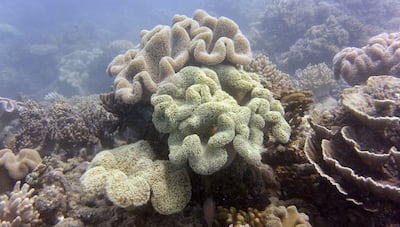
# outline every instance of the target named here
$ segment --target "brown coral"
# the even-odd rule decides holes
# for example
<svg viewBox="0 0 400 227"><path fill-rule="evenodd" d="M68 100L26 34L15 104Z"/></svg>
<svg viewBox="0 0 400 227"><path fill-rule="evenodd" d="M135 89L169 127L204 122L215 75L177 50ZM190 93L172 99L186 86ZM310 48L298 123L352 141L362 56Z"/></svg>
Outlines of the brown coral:
<svg viewBox="0 0 400 227"><path fill-rule="evenodd" d="M140 101L148 101L150 96L158 90L158 84L185 66L194 64L215 65L222 63L239 64L245 64L249 63L251 54L249 42L241 32L236 24L231 20L225 17L215 18L210 16L204 11L200 10L196 10L192 19L185 16L178 15L173 18L171 27L159 25L150 31L142 31L140 48L128 50L124 55L119 55L108 65L107 72L110 76L115 76L114 87L115 98L122 103L134 104Z"/></svg>
<svg viewBox="0 0 400 227"><path fill-rule="evenodd" d="M400 74L400 33L382 33L369 39L368 44L361 48L349 47L336 54L333 59L334 69L334 74L337 79L342 78L351 85L359 84L365 82L369 76L386 75L393 75L398 77Z"/></svg>
<svg viewBox="0 0 400 227"><path fill-rule="evenodd" d="M306 214L298 212L296 206L290 206L286 207L282 206L276 206L271 204L262 211L257 210L259 209L248 208L247 211L238 210L233 207L228 208L218 207L217 210L217 221L216 226L249 226L260 227L264 226L277 227L310 227L311 225L308 221L308 217Z"/></svg>
<svg viewBox="0 0 400 227"><path fill-rule="evenodd" d="M274 95L274 97L279 99L281 96L281 91L283 90L292 89L293 87L288 74L284 73L278 69L277 69L276 65L272 63L266 55L261 54L257 54L252 60L249 64L244 66L245 71L257 73L260 77L261 82L264 87L272 91Z"/></svg>
<svg viewBox="0 0 400 227"><path fill-rule="evenodd" d="M400 131L400 98L399 94L400 86L400 79L389 76L369 77L365 86L357 86L345 89L342 94L341 107L326 114L321 120L314 118L311 124L315 133L307 138L305 149L308 158L320 175L324 177L351 201L368 209L379 209L379 204L400 203L400 183L399 178L400 154L398 150L400 143L398 135Z"/></svg>
<svg viewBox="0 0 400 227"><path fill-rule="evenodd" d="M33 204L35 200L36 196L32 196L34 192L34 188L32 190L28 184L24 184L20 187L21 183L19 180L15 185L13 190L9 196L5 195L0 195L0 220L1 226L11 226L15 227L26 226L39 226L41 221L39 217L39 213L35 209Z"/></svg>
<svg viewBox="0 0 400 227"><path fill-rule="evenodd" d="M19 150L23 148L30 148L38 150L43 155L50 153L57 148L57 153L66 152L69 156L83 148L92 151L100 146L100 139L107 143L111 139L114 128L113 122L117 120L102 107L99 104L100 100L90 96L85 98L75 98L68 100L64 98L57 98L46 105L29 100L24 103L25 107L19 114L20 129L7 141L6 146L14 150Z"/></svg>

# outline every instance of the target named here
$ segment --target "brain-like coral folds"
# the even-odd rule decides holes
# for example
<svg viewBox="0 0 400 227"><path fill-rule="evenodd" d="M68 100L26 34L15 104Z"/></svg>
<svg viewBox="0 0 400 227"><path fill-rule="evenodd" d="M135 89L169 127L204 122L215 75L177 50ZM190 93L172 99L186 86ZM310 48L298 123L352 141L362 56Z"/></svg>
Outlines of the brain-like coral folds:
<svg viewBox="0 0 400 227"><path fill-rule="evenodd" d="M106 150L98 153L91 163L90 167L81 178L85 191L92 195L100 195L105 194L115 205L123 207L134 206L139 206L145 204L150 200L155 210L162 214L171 214L181 211L189 201L191 197L191 187L189 177L185 169L180 169L173 165L169 161L161 160L153 161L155 158L155 153L147 142L142 140L132 144L119 147L112 150Z"/></svg>
<svg viewBox="0 0 400 227"><path fill-rule="evenodd" d="M336 78L342 77L345 81L351 85L359 84L365 82L369 76L386 75L393 75L399 77L400 75L400 33L383 33L369 39L368 44L361 48L349 47L344 49L335 55L333 59L334 69L334 74Z"/></svg>
<svg viewBox="0 0 400 227"><path fill-rule="evenodd" d="M264 133L268 129L277 140L284 143L288 142L290 135L290 127L283 117L284 111L279 101L274 99L270 91L262 87L257 74L245 72L228 65L219 65L211 68L189 66L172 76L169 81L163 84L157 93L152 96L151 101L155 108L153 115L153 121L156 128L163 133L170 133L168 143L170 148L169 159L175 165L182 166L188 161L190 166L196 173L204 175L212 174L229 164L237 152L246 162L255 165L260 162Z"/></svg>
<svg viewBox="0 0 400 227"><path fill-rule="evenodd" d="M114 95L117 100L127 104L132 104L142 101L148 101L151 95L157 91L159 83L187 65L199 64L210 65L216 65L224 62L232 64L246 64L250 62L251 58L250 46L248 41L233 21L225 17L215 18L208 15L205 11L197 10L194 14L193 19L178 15L173 18L173 23L171 27L159 25L152 30L148 31L142 31L142 38L139 48L129 50L123 55L118 55L109 65L107 69L108 75L115 76L114 85Z"/></svg>

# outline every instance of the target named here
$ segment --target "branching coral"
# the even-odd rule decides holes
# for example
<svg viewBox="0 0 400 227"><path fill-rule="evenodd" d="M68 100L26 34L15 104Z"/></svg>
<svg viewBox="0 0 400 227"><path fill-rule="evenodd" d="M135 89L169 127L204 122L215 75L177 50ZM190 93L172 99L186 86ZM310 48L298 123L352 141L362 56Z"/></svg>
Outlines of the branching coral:
<svg viewBox="0 0 400 227"><path fill-rule="evenodd" d="M321 63L316 65L308 65L305 69L301 70L296 70L295 76L296 80L295 83L302 89L311 90L315 99L320 100L330 95L330 91L338 87L337 83L333 77L333 72L325 63Z"/></svg>
<svg viewBox="0 0 400 227"><path fill-rule="evenodd" d="M6 145L15 150L19 150L23 148L34 148L41 152L46 153L51 152L53 148L57 146L71 155L71 152L78 152L80 148L86 148L90 151L100 144L99 138L107 140L111 136L113 128L112 122L117 120L111 114L106 112L99 104L99 100L94 100L92 96L85 99L92 101L86 101L82 98L73 100L68 100L64 98L58 98L52 101L47 105L40 104L33 101L25 101L26 108L19 113L21 128Z"/></svg>
<svg viewBox="0 0 400 227"><path fill-rule="evenodd" d="M368 44L361 48L349 47L344 49L335 55L333 59L334 69L334 74L337 79L342 78L349 84L352 85L359 84L365 82L369 76L384 75L393 75L399 77L400 75L400 33L382 33L369 39Z"/></svg>
<svg viewBox="0 0 400 227"><path fill-rule="evenodd" d="M187 204L191 197L191 187L189 177L185 169L178 168L167 161L155 160L155 155L149 144L145 141L139 141L134 144L122 146L111 150L102 151L93 159L89 168L81 178L81 181L86 191L91 195L100 195L105 194L114 204L122 207L133 206L139 206L145 204L150 200L155 210L162 214L171 214L181 211Z"/></svg>
<svg viewBox="0 0 400 227"><path fill-rule="evenodd" d="M115 76L114 85L114 90L115 98L123 103L134 104L140 101L148 101L151 95L157 91L159 83L171 76L185 66L195 64L216 65L221 63L240 64L246 64L250 62L250 46L248 41L243 35L236 24L230 19L223 17L217 19L208 15L205 11L197 10L194 14L192 19L185 16L174 16L172 27L159 25L150 31L142 31L142 40L139 48L129 50L123 55L117 55L107 68L108 75Z"/></svg>
<svg viewBox="0 0 400 227"><path fill-rule="evenodd" d="M9 196L5 195L0 195L0 222L2 226L11 226L15 227L30 226L40 226L41 221L39 217L39 213L34 209L34 203L36 196L33 196L34 190L30 188L29 184L24 184L20 187L21 183L19 180L15 185L13 190Z"/></svg>
<svg viewBox="0 0 400 227"><path fill-rule="evenodd" d="M307 138L305 149L308 158L320 175L324 177L351 201L368 209L383 209L384 204L389 205L387 201L400 203L400 182L398 178L400 162L400 157L398 149L400 145L399 133L400 117L399 111L400 103L399 95L400 87L400 79L389 76L369 77L365 86L357 86L345 89L342 94L341 107L325 114L321 121L315 117L311 123L315 133Z"/></svg>
<svg viewBox="0 0 400 227"><path fill-rule="evenodd" d="M283 118L284 112L280 102L274 99L271 93L260 84L257 74L247 73L232 66L221 65L211 68L186 67L170 78L169 83L165 83L156 94L152 97L151 101L155 108L153 116L153 121L158 131L169 134L168 144L170 149L169 158L175 165L183 165L188 161L191 168L199 174L208 175L214 173L229 163L236 153L243 157L246 162L255 165L260 162L264 132L265 128L272 133L276 140L284 143L288 142L290 135L290 127Z"/></svg>
<svg viewBox="0 0 400 227"><path fill-rule="evenodd" d="M293 88L293 86L289 78L289 75L280 71L276 66L276 65L271 62L268 56L261 54L257 54L252 60L249 64L244 66L244 70L249 72L253 72L258 74L260 78L260 82L262 83L264 87L268 89L273 93L274 97L280 99L281 95L281 91Z"/></svg>

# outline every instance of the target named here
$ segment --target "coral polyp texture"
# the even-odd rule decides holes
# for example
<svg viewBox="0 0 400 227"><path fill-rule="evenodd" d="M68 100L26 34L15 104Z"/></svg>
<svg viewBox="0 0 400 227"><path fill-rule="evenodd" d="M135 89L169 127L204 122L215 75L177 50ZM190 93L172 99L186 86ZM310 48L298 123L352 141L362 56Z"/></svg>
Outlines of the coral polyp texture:
<svg viewBox="0 0 400 227"><path fill-rule="evenodd" d="M296 207L292 205L287 207L281 206L276 206L272 204L261 211L257 209L249 208L245 211L241 210L238 210L233 207L228 208L218 207L217 209L216 226L232 226L236 227L243 226L249 226L260 227L265 226L278 227L311 227L311 224L309 222L309 217L303 213L299 213Z"/></svg>
<svg viewBox="0 0 400 227"><path fill-rule="evenodd" d="M172 76L168 82L162 85L157 93L152 96L151 102L154 106L153 122L157 130L162 133L169 133L168 143L170 151L169 158L172 163L179 166L185 165L188 161L190 167L198 174L207 175L214 173L230 163L237 153L248 163L254 165L260 163L264 132L269 132L278 141L284 143L288 142L290 135L290 127L284 118L284 111L279 101L275 100L270 92L261 85L257 74L245 72L229 65L219 65L211 68L189 66Z"/></svg>
<svg viewBox="0 0 400 227"><path fill-rule="evenodd" d="M35 209L34 205L36 196L33 196L34 190L30 188L29 184L23 184L21 188L21 183L19 180L15 185L13 191L8 195L0 195L0 222L1 226L13 226L17 227L22 226L40 226L41 221L39 216L39 212Z"/></svg>
<svg viewBox="0 0 400 227"><path fill-rule="evenodd" d="M101 195L105 194L109 200L113 202L116 206L125 207L132 206L137 207L145 204L150 200L155 210L162 214L171 214L183 210L191 198L191 186L189 177L185 169L178 168L165 160L155 160L155 153L146 141L141 140L133 144L123 146L110 150L106 150L98 153L92 161L88 169L81 178L81 182L86 192L93 196Z"/></svg>
<svg viewBox="0 0 400 227"><path fill-rule="evenodd" d="M399 150L400 144L400 98L399 94L400 88L400 79L392 76L378 76L368 78L365 86L357 86L343 90L340 108L325 113L320 117L314 117L310 124L316 133L307 138L305 149L308 158L320 175L324 177L351 201L366 208L375 210L389 203L400 204L400 182L399 178L400 154Z"/></svg>
<svg viewBox="0 0 400 227"><path fill-rule="evenodd" d="M196 10L192 19L185 16L177 15L172 18L172 27L159 25L149 31L142 31L141 36L141 42L139 47L134 49L129 50L123 55L117 55L107 68L107 74L115 77L114 84L114 94L116 99L125 104L134 104L140 101L149 101L150 96L157 91L159 83L171 76L185 66L190 65L216 65L221 63L238 64L244 65L250 63L251 57L250 44L246 38L239 29L237 24L231 20L224 17L216 18L209 16L204 10Z"/></svg>
<svg viewBox="0 0 400 227"><path fill-rule="evenodd" d="M370 76L385 75L392 75L398 77L400 76L400 33L382 33L369 39L368 44L362 48L350 47L344 49L335 55L333 59L334 69L334 74L337 79L342 78L350 85L354 85L364 83Z"/></svg>

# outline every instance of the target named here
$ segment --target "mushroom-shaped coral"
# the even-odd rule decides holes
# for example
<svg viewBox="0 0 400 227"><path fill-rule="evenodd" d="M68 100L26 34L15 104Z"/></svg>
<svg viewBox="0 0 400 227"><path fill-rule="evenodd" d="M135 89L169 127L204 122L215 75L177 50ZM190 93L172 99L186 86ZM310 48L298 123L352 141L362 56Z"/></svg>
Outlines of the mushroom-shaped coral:
<svg viewBox="0 0 400 227"><path fill-rule="evenodd" d="M4 166L8 172L9 176L13 179L18 180L22 179L39 164L42 160L39 154L36 150L30 149L23 149L16 154L14 154L12 150L8 149L0 150L0 167Z"/></svg>
<svg viewBox="0 0 400 227"><path fill-rule="evenodd" d="M115 205L123 207L144 205L150 200L155 210L162 214L171 214L181 211L189 201L191 197L191 187L189 177L185 169L178 168L167 161L155 160L155 154L148 143L142 140L132 144L119 147L112 150L106 150L98 153L91 163L88 169L81 178L81 182L84 187L85 191L94 196L105 194Z"/></svg>
<svg viewBox="0 0 400 227"><path fill-rule="evenodd" d="M163 133L170 133L168 141L170 150L169 158L172 163L182 167L188 161L191 168L198 174L207 175L214 173L230 163L237 152L246 162L255 165L261 161L261 154L265 128L268 129L277 140L283 143L288 142L290 135L290 127L283 117L284 111L279 101L275 100L269 90L263 88L259 81L257 74L246 72L227 65L219 65L212 68L202 68L191 66L186 67L171 77L169 81L161 86L158 92L152 96L151 101L155 108L153 115L153 121L157 130Z"/></svg>
<svg viewBox="0 0 400 227"><path fill-rule="evenodd" d="M400 79L390 76L369 77L365 86L357 86L345 89L342 94L341 107L329 113L325 113L325 120L318 120L315 116L311 124L316 134L307 137L305 148L306 155L320 175L327 179L343 194L350 200L369 209L378 208L376 202L391 201L400 204L400 183L399 179L400 153L398 149L400 145Z"/></svg>
<svg viewBox="0 0 400 227"><path fill-rule="evenodd" d="M9 196L5 195L0 195L0 222L1 226L39 226L41 221L39 217L39 212L34 208L34 204L36 196L33 196L34 190L30 188L29 184L23 184L21 188L21 183L19 180L15 185L13 190Z"/></svg>
<svg viewBox="0 0 400 227"><path fill-rule="evenodd" d="M185 66L195 64L216 65L221 63L240 64L246 64L250 62L251 58L250 46L248 41L233 21L225 17L215 18L208 15L205 11L198 10L193 14L193 19L178 15L173 18L173 23L171 27L159 25L150 31L142 31L141 45L138 48L129 50L123 55L117 55L107 68L108 75L115 76L114 85L114 90L115 98L125 104L134 104L140 101L148 101L151 95L157 91L158 87L158 83L171 76Z"/></svg>
<svg viewBox="0 0 400 227"><path fill-rule="evenodd" d="M399 77L400 75L400 33L383 33L369 39L368 44L361 48L349 47L344 49L335 55L333 59L334 69L334 75L338 80L341 76L348 84L353 85L360 84L366 81L368 77L380 75L391 75Z"/></svg>

